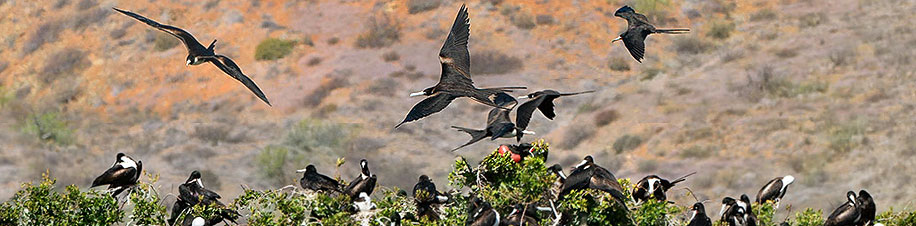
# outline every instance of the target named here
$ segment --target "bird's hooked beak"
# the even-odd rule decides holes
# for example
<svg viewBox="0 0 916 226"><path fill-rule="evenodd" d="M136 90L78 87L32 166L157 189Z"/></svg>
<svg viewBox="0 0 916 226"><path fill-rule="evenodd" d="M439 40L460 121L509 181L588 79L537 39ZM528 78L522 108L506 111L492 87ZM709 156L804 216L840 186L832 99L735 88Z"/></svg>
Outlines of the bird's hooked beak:
<svg viewBox="0 0 916 226"><path fill-rule="evenodd" d="M425 95L427 93L424 91L419 91L421 92L416 92L409 94L410 97L421 96L421 95Z"/></svg>
<svg viewBox="0 0 916 226"><path fill-rule="evenodd" d="M613 43L622 39L622 37L620 36L616 37L618 38L613 39L611 43Z"/></svg>
<svg viewBox="0 0 916 226"><path fill-rule="evenodd" d="M525 99L530 98L526 95L522 95L524 96L518 96L517 99Z"/></svg>
<svg viewBox="0 0 916 226"><path fill-rule="evenodd" d="M523 130L522 133L525 134L531 135L535 135L535 132L533 131Z"/></svg>
<svg viewBox="0 0 916 226"><path fill-rule="evenodd" d="M300 169L295 171L297 172L295 173L303 173L307 171L306 169Z"/></svg>

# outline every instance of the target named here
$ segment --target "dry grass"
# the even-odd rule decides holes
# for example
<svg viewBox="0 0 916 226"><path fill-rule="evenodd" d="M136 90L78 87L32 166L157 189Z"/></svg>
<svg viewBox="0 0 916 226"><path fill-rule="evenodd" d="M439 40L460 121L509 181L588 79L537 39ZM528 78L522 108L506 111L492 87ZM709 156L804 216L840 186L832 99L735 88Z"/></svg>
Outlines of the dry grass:
<svg viewBox="0 0 916 226"><path fill-rule="evenodd" d="M482 75L491 74L495 75L504 74L519 70L523 68L523 61L516 57L508 55L504 53L491 50L488 50L477 53L471 53L471 73L475 75Z"/></svg>
<svg viewBox="0 0 916 226"><path fill-rule="evenodd" d="M595 130L593 126L589 125L585 125L583 122L578 125L573 125L567 128L562 140L559 142L558 147L569 150L574 148L578 146L578 145L594 136Z"/></svg>
<svg viewBox="0 0 916 226"><path fill-rule="evenodd" d="M623 153L623 152L632 150L638 147L643 143L643 139L640 136L627 134L616 139L612 146L614 150L617 154Z"/></svg>
<svg viewBox="0 0 916 226"><path fill-rule="evenodd" d="M674 47L676 51L680 54L698 54L706 52L713 48L713 44L699 38L695 36L690 35L679 37L674 39Z"/></svg>
<svg viewBox="0 0 916 226"><path fill-rule="evenodd" d="M370 18L366 24L367 30L358 36L355 45L359 48L380 48L389 46L399 41L401 34L401 24L394 18L384 14L370 17Z"/></svg>
<svg viewBox="0 0 916 226"><path fill-rule="evenodd" d="M400 55L397 52L393 51L388 51L382 55L382 59L386 62L392 62L397 61L400 59Z"/></svg>
<svg viewBox="0 0 916 226"><path fill-rule="evenodd" d="M441 0L409 0L407 1L408 13L411 14L415 14L431 10L433 10L439 7L441 3Z"/></svg>
<svg viewBox="0 0 916 226"><path fill-rule="evenodd" d="M608 60L607 64L608 68L615 71L629 71L630 69L629 63L630 59L623 57L612 57Z"/></svg>
<svg viewBox="0 0 916 226"><path fill-rule="evenodd" d="M60 78L73 76L90 65L89 61L85 56L85 52L78 49L70 48L65 48L54 53L45 61L40 73L38 76L41 81L47 84L49 84Z"/></svg>
<svg viewBox="0 0 916 226"><path fill-rule="evenodd" d="M22 55L27 55L33 52L45 44L51 42L56 42L60 33L64 27L61 22L52 20L44 23L38 26L31 34L25 43L22 48Z"/></svg>
<svg viewBox="0 0 916 226"><path fill-rule="evenodd" d="M620 113L617 111L613 109L609 109L609 110L602 111L595 115L594 120L595 125L598 127L602 127L607 125L615 121L621 117Z"/></svg>
<svg viewBox="0 0 916 226"><path fill-rule="evenodd" d="M717 21L712 21L706 33L706 36L717 39L726 39L730 37L732 32L734 32L736 26L734 22L730 21L722 20Z"/></svg>
<svg viewBox="0 0 916 226"><path fill-rule="evenodd" d="M345 76L333 76L330 78L326 78L322 80L320 85L314 90L304 99L303 104L308 107L314 107L319 105L323 102L324 98L328 96L334 90L348 85L348 81L345 77L349 76L353 72L345 71L343 72L339 72L339 74L345 74Z"/></svg>

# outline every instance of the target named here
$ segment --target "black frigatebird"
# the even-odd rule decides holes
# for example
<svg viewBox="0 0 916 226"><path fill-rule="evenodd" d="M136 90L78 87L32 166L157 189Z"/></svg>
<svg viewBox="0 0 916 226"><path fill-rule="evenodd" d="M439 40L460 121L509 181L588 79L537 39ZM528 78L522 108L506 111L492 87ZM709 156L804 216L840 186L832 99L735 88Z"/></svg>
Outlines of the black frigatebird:
<svg viewBox="0 0 916 226"><path fill-rule="evenodd" d="M625 46L633 57L639 62L644 58L645 48L645 44L644 42L647 36L651 34L682 34L690 31L686 28L662 29L657 28L648 22L647 16L638 13L632 8L625 5L616 11L614 15L627 20L628 26L626 31L622 33L612 41L612 43L622 39Z"/></svg>
<svg viewBox="0 0 916 226"><path fill-rule="evenodd" d="M183 42L188 52L186 59L186 65L197 65L209 62L213 64L225 73L243 84L260 99L270 106L271 105L266 96L254 82L242 72L239 66L232 60L228 57L214 53L214 49L216 40L212 41L208 47L204 47L193 35L186 31L177 27L172 26L159 23L155 21L130 11L123 10L116 8L112 9L131 17L157 29L167 33L177 38Z"/></svg>

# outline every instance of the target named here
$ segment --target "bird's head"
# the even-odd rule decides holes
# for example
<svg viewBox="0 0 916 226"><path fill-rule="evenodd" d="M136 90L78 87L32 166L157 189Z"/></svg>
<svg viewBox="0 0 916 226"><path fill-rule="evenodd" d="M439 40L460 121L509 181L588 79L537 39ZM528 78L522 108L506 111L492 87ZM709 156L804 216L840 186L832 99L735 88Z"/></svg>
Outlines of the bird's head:
<svg viewBox="0 0 916 226"><path fill-rule="evenodd" d="M635 13L635 10L627 5L624 5L624 6L620 8L616 11L614 15L618 17L622 17L626 14L631 13Z"/></svg>
<svg viewBox="0 0 916 226"><path fill-rule="evenodd" d="M858 199L860 203L865 203L863 202L868 201L873 200L872 196L865 190L860 190L857 198Z"/></svg>
<svg viewBox="0 0 916 226"><path fill-rule="evenodd" d="M124 157L127 155L123 153L117 153L116 158L116 162L121 162L123 157Z"/></svg>
<svg viewBox="0 0 916 226"><path fill-rule="evenodd" d="M305 169L301 169L296 171L298 173L315 172L317 171L316 167L314 165L310 164Z"/></svg>
<svg viewBox="0 0 916 226"><path fill-rule="evenodd" d="M852 191L848 191L847 194L848 201L849 201L851 205L855 205L856 203L856 193Z"/></svg>
<svg viewBox="0 0 916 226"><path fill-rule="evenodd" d="M419 182L424 182L431 181L429 177L428 176L424 174L425 175L421 175L418 179Z"/></svg>
<svg viewBox="0 0 916 226"><path fill-rule="evenodd" d="M361 171L363 175L368 176L370 175L370 173L368 165L368 161L365 159L361 159L360 163Z"/></svg>
<svg viewBox="0 0 916 226"><path fill-rule="evenodd" d="M432 95L433 91L433 87L430 87L418 92L411 93L409 96L412 97L425 95L426 96Z"/></svg>
<svg viewBox="0 0 916 226"><path fill-rule="evenodd" d="M193 170L189 177L186 181L186 183L191 183L189 182L195 181L202 186L202 185L200 182L201 174L199 171L195 170L194 172Z"/></svg>
<svg viewBox="0 0 916 226"><path fill-rule="evenodd" d="M691 211L695 211L697 213L701 213L705 214L705 207L702 202L697 202L691 207Z"/></svg>

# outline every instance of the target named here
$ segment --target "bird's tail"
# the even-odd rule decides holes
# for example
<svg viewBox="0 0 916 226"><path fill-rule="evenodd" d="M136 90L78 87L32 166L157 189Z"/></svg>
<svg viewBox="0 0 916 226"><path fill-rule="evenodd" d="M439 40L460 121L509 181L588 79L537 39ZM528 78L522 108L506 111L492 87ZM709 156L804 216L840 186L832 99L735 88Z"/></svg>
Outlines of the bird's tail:
<svg viewBox="0 0 916 226"><path fill-rule="evenodd" d="M468 145L472 144L485 138L486 136L486 131L484 130L479 130L461 127L453 126L451 127L460 131L468 133L472 138L470 141L465 144L458 147L452 150L453 152Z"/></svg>
<svg viewBox="0 0 916 226"><path fill-rule="evenodd" d="M208 47L207 49L211 51L213 51L215 47L215 44L217 40L215 38Z"/></svg>
<svg viewBox="0 0 916 226"><path fill-rule="evenodd" d="M692 175L696 174L696 172L693 172L673 180L671 183L672 186L675 185L675 184L686 180L686 178Z"/></svg>
<svg viewBox="0 0 916 226"><path fill-rule="evenodd" d="M669 29L656 29L656 32L654 33L673 34L682 34L687 33L690 31L689 28L671 28Z"/></svg>

